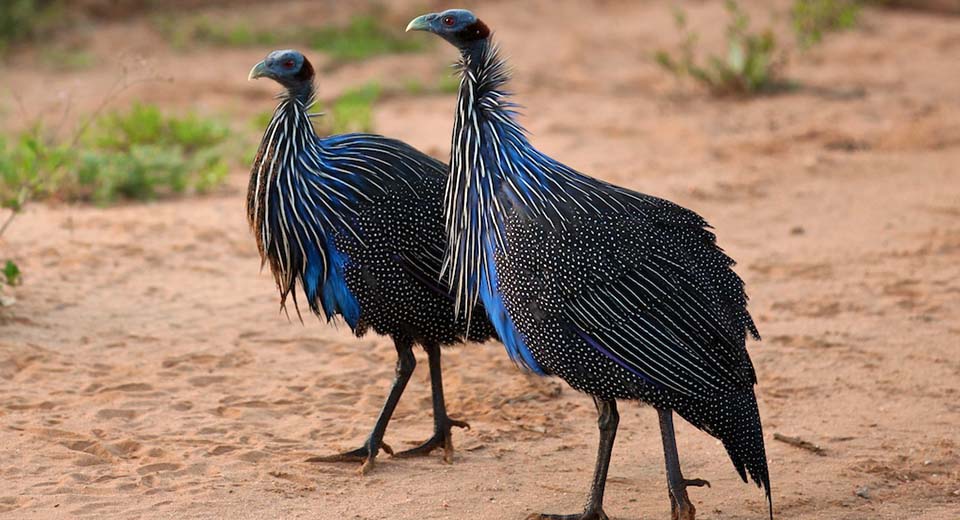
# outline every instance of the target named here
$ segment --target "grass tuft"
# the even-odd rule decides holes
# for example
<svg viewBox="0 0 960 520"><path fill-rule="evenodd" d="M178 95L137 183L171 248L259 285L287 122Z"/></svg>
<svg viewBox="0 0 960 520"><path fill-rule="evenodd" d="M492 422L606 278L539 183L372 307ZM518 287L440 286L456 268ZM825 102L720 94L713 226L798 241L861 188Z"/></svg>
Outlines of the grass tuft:
<svg viewBox="0 0 960 520"><path fill-rule="evenodd" d="M62 22L63 10L59 0L3 0L0 9L0 53L4 53L11 45L28 41L47 33Z"/></svg>
<svg viewBox="0 0 960 520"><path fill-rule="evenodd" d="M222 21L213 21L204 17L186 21L178 17L166 17L157 19L157 26L167 37L175 48L184 49L196 44L236 47L287 45L301 45L324 53L337 62L358 61L381 55L418 52L427 48L429 40L419 35L407 35L396 29L385 25L381 18L370 15L355 15L344 25L330 25L319 27L300 27L286 30L266 29L257 29L245 23L226 24Z"/></svg>
<svg viewBox="0 0 960 520"><path fill-rule="evenodd" d="M206 17L198 17L186 20L176 16L160 16L155 19L155 25L167 38L176 49L185 50L196 44L230 47L263 46L274 45L281 39L278 34L272 31L255 30L246 23L242 22L231 25L226 25L221 21L212 20Z"/></svg>
<svg viewBox="0 0 960 520"><path fill-rule="evenodd" d="M398 31L384 26L380 18L369 15L361 15L352 17L346 26L331 26L305 31L304 36L311 48L324 52L336 61L357 61L380 55L420 52L427 48L427 42L422 38L415 38Z"/></svg>
<svg viewBox="0 0 960 520"><path fill-rule="evenodd" d="M798 43L803 48L808 48L821 42L825 33L835 31L845 30L855 27L858 22L861 11L861 3L857 0L795 0L791 8L791 19Z"/></svg>
<svg viewBox="0 0 960 520"><path fill-rule="evenodd" d="M21 272L17 264L11 260L7 260L2 271L3 276L2 280L5 285L12 286L16 285L20 282Z"/></svg>
<svg viewBox="0 0 960 520"><path fill-rule="evenodd" d="M227 127L218 122L193 115L181 117L166 116L155 106L137 104L127 111L106 114L95 121L87 134L72 143L58 142L46 135L39 127L23 133L12 141L0 140L0 206L19 212L26 200L51 198L72 201L90 201L105 205L120 199L148 200L153 198L189 192L203 193L220 184L228 172L223 149L229 135Z"/></svg>
<svg viewBox="0 0 960 520"><path fill-rule="evenodd" d="M43 48L40 53L41 61L50 68L59 71L77 71L91 68L96 62L94 55L86 51L57 46L53 47Z"/></svg>
<svg viewBox="0 0 960 520"><path fill-rule="evenodd" d="M381 88L378 83L372 82L357 88L346 91L331 102L329 109L325 115L315 119L315 129L319 135L336 134L351 132L374 132L373 109L375 104L381 96Z"/></svg>
<svg viewBox="0 0 960 520"><path fill-rule="evenodd" d="M726 53L721 56L714 54L708 55L706 65L701 65L695 57L699 35L687 29L685 12L678 9L675 13L675 22L678 30L686 32L685 37L676 56L664 50L657 51L654 58L659 65L676 76L692 78L707 88L715 95L737 95L748 96L782 89L788 84L779 78L780 59L778 58L775 37L769 29L759 32L751 32L749 17L734 0L727 0L725 4L729 17L727 28Z"/></svg>
<svg viewBox="0 0 960 520"><path fill-rule="evenodd" d="M459 90L460 80L458 76L448 72L438 76L429 84L425 84L418 78L409 78L402 82L400 91L409 96L422 96L442 94L455 94Z"/></svg>

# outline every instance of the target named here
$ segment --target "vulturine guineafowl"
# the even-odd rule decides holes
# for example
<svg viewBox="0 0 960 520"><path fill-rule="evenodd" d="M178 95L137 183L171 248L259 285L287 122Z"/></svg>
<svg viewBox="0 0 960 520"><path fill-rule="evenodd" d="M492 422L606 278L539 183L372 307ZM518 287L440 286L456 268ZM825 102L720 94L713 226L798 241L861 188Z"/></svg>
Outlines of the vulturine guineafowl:
<svg viewBox="0 0 960 520"><path fill-rule="evenodd" d="M765 491L771 517L772 505L762 429L753 388L757 379L745 346L746 335L759 336L748 310L743 281L732 270L733 261L719 248L703 217L668 201L615 186L577 172L534 148L516 118L515 107L504 87L510 75L487 26L467 10L451 10L415 18L406 29L433 32L459 48L461 75L444 212L448 238L446 265L459 310L469 313L481 302L512 359L534 373L559 376L576 389L593 396L599 415L600 445L591 494L584 513L573 515L543 515L539 518L605 519L602 502L609 460L618 424L617 400L641 400L658 409L673 518L692 519L695 513L685 488L707 483L683 478L679 465L672 420L673 412L722 441L737 471L745 481L748 473Z"/></svg>
<svg viewBox="0 0 960 520"><path fill-rule="evenodd" d="M252 167L247 202L248 218L262 258L272 269L283 305L290 296L296 306L298 282L312 312L330 321L340 315L358 337L370 330L392 337L398 354L395 380L373 429L363 446L345 454L309 459L316 462L362 461L361 472L372 468L379 449L394 453L383 441L385 429L416 364L412 349L415 344L422 345L428 354L433 396L434 434L426 443L397 456L423 455L442 447L447 461L452 461L451 427L467 427L467 423L449 418L446 411L441 378L441 347L465 340L484 342L494 333L487 319L474 319L467 332L467 317L455 314L453 299L440 277L446 236L442 221L442 193L448 172L444 164L399 141L372 134L347 134L321 138L315 134L309 110L314 100L314 68L297 50L274 51L252 69L248 78L268 77L285 87L264 135Z"/></svg>

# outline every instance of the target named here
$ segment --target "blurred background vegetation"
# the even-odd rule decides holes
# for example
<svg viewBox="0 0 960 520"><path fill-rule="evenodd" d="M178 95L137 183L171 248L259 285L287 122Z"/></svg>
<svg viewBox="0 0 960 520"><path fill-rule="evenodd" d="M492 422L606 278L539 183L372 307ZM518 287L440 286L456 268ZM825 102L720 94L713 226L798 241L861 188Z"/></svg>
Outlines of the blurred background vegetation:
<svg viewBox="0 0 960 520"><path fill-rule="evenodd" d="M147 201L160 198L202 195L220 189L231 171L241 171L249 166L259 135L272 114L266 109L239 126L227 116L206 111L182 111L136 102L117 107L114 97L132 82L122 76L92 113L85 114L67 129L44 113L16 132L0 133L0 237L30 201L108 205L121 201ZM295 23L269 24L240 17L212 16L197 8L260 4L251 0L4 0L0 5L0 66L30 52L34 63L59 72L81 72L98 66L103 57L70 37L118 20L133 19L161 37L173 53L187 53L203 48L248 49L254 58L273 46L294 46L322 57L321 70L328 72L386 55L424 53L431 49L435 40L420 34L402 34L403 21L383 15L390 10L372 3L344 18L329 20L306 18ZM688 26L683 2L678 2L672 13L680 45L652 52L640 49L670 77L699 86L706 95L748 98L803 88L803 78L786 76L784 66L792 56L809 51L836 32L859 30L865 9L902 8L960 12L957 0L793 0L785 12L761 12L753 2L751 12L735 0L721 0L726 8L722 44L705 47L699 34ZM320 97L314 110L325 114L315 119L318 133L375 132L374 107L390 97L454 95L459 82L448 69L438 69L432 79L422 80L422 75L360 81L330 97ZM22 275L15 262L0 253L0 288L19 283ZM0 106L0 119L15 112L8 106ZM15 99L14 92L3 92L4 98ZM766 24L779 20L778 31Z"/></svg>

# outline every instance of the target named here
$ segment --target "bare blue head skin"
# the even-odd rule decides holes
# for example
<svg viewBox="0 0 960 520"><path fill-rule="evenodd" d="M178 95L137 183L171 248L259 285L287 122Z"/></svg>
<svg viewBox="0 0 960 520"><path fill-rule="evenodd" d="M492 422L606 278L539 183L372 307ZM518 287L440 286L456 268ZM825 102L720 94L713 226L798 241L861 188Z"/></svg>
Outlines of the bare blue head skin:
<svg viewBox="0 0 960 520"><path fill-rule="evenodd" d="M305 101L313 94L314 68L301 52L294 50L278 50L272 52L262 61L256 64L251 70L248 77L249 80L265 77L276 81L286 88L290 96Z"/></svg>
<svg viewBox="0 0 960 520"><path fill-rule="evenodd" d="M416 30L434 33L458 48L464 55L481 48L487 41L491 33L488 27L471 12L463 9L451 9L438 13L425 14L414 19L406 26L406 31Z"/></svg>

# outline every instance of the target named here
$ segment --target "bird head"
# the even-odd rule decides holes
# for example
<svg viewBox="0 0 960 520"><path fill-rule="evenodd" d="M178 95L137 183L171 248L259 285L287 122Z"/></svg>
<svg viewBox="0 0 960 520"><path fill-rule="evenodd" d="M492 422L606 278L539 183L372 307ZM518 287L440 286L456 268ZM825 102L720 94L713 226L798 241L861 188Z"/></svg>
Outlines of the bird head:
<svg viewBox="0 0 960 520"><path fill-rule="evenodd" d="M414 19L406 26L406 31L416 30L434 33L461 50L468 49L490 37L490 29L470 11L462 9L451 9L438 13L425 14Z"/></svg>
<svg viewBox="0 0 960 520"><path fill-rule="evenodd" d="M251 70L248 77L249 80L265 77L275 80L292 92L296 92L312 85L314 77L314 69L310 63L303 54L295 50L279 50L271 52L263 61L256 64Z"/></svg>

